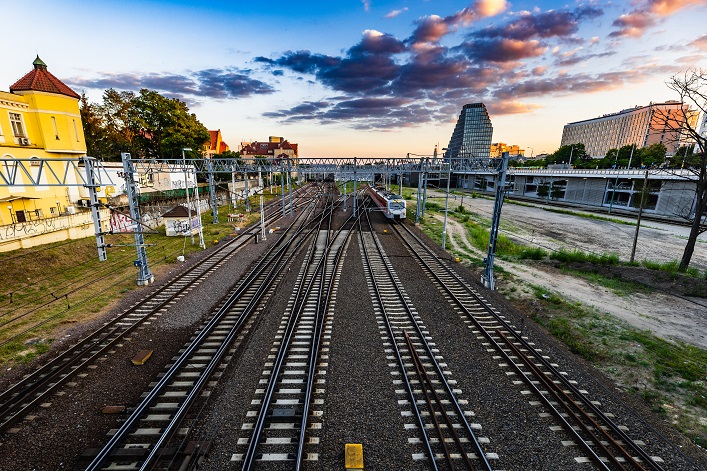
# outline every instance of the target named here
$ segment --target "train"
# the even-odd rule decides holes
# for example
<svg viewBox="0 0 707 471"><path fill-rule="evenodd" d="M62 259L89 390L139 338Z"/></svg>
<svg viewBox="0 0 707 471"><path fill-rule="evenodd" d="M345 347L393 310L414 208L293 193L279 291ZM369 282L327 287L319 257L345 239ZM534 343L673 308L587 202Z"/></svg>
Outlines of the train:
<svg viewBox="0 0 707 471"><path fill-rule="evenodd" d="M368 192L374 202L382 211L385 216L390 219L398 218L403 220L406 216L406 201L400 196L394 193L381 188L376 188L370 187Z"/></svg>

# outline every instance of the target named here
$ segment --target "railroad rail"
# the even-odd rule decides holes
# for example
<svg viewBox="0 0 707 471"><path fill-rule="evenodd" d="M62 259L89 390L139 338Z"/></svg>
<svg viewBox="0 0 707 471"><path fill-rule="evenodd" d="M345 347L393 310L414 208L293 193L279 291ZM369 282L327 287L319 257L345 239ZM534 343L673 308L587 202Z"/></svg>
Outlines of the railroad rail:
<svg viewBox="0 0 707 471"><path fill-rule="evenodd" d="M263 468L270 470L279 464L282 468L300 470L305 461L316 460L316 453L305 453L305 446L317 443L317 437L310 436L316 428L311 426L312 421L321 421L321 411L312 411L314 397L319 395L315 390L317 375L321 374L326 362L320 363L323 338L331 334L325 326L331 317L330 306L334 298L342 260L351 231L353 215L344 225L336 230L331 225L331 219L321 224L301 266L288 309L284 314L274 347L275 352L273 361L265 365L266 371L260 381L265 387L262 392L256 391L257 403L260 407L248 413L249 417L242 427L251 430L250 436L241 442L247 448L244 453L235 453L231 461L240 462L241 469L247 470Z"/></svg>
<svg viewBox="0 0 707 471"><path fill-rule="evenodd" d="M46 401L48 397L95 361L102 355L114 348L128 335L145 322L158 315L202 282L236 254L249 240L248 234L257 234L257 226L252 224L243 236L229 240L217 248L211 256L200 261L167 284L159 288L107 322L102 326L59 354L50 361L0 394L0 431L7 430L16 424L32 410ZM281 218L279 210L270 212L269 219L270 224ZM303 189L306 194L311 194L312 189Z"/></svg>
<svg viewBox="0 0 707 471"><path fill-rule="evenodd" d="M590 460L601 469L610 470L614 469L663 470L660 457L652 457L617 424L590 399L585 391L581 390L541 352L453 270L446 260L441 259L431 250L407 227L402 224L394 224L395 231L438 289L468 318L505 361L555 416L575 443L582 447L588 457L576 457L577 460Z"/></svg>
<svg viewBox="0 0 707 471"><path fill-rule="evenodd" d="M416 427L423 450L418 459L426 458L431 470L457 469L459 465L468 470L492 470L489 460L498 456L486 451L482 445L487 439L477 437L475 430L482 429L480 424L470 424L466 417L474 415L472 411L465 410L466 402L457 398L463 392L452 386L453 380L447 380L448 372L436 347L431 341L425 327L404 290L380 242L373 231L367 216L359 226L360 244L365 271L374 305L384 323L390 342L391 359L396 360L402 379L410 408L416 422Z"/></svg>
<svg viewBox="0 0 707 471"><path fill-rule="evenodd" d="M110 469L130 461L132 469L148 469L157 463L169 463L184 456L185 451L179 444L187 430L181 427L188 413L200 400L205 389L216 376L216 372L225 367L225 362L235 351L270 295L272 289L306 240L316 232L316 225L312 224L316 200L308 210L299 212L295 223L281 233L278 240L267 253L239 283L234 291L226 297L221 306L172 363L161 378L100 450L88 450L83 456L93 459L86 470ZM323 211L316 218L326 217ZM192 459L187 450L186 460ZM169 446L174 441L178 442L177 446Z"/></svg>

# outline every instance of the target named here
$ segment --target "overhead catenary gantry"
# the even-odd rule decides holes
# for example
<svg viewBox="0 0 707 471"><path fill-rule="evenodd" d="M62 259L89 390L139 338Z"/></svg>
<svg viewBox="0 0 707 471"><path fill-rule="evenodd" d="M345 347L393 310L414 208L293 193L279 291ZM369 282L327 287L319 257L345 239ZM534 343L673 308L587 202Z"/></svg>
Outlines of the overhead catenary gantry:
<svg viewBox="0 0 707 471"><path fill-rule="evenodd" d="M133 158L127 153L121 154L131 218L134 224L135 241L138 257L134 264L139 268L138 284L149 284L154 278L149 269L145 251L138 200L139 189L135 183L136 176L160 173L185 173L185 164L192 167L195 173L206 175L209 185L214 223L218 222L214 178L214 174L270 174L281 173L283 216L286 215L285 196L285 181L292 196L291 175L296 174L311 180L313 176L337 175L353 182L354 192L362 175L381 174L387 183L394 174L402 184L402 175L417 175L418 182L416 222L423 216L428 182L431 176L439 180L450 179L452 174L479 171L499 171L501 159L455 159L451 162L436 156L408 156L404 158L286 158L275 157L201 158L190 158L185 161L181 158ZM35 157L27 159L17 159L5 154L0 160L0 187L25 186L42 186L83 187L88 189L100 261L106 260L106 246L100 216L97 189L102 186L118 186L102 161L89 157L51 159ZM354 199L354 213L358 210Z"/></svg>

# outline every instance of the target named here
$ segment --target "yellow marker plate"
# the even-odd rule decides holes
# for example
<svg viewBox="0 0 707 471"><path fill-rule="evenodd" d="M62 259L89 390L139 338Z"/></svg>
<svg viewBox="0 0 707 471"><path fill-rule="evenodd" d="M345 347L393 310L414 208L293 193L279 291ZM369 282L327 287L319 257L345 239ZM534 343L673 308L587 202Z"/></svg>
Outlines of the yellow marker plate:
<svg viewBox="0 0 707 471"><path fill-rule="evenodd" d="M141 350L133 357L132 362L135 365L143 365L151 356L153 352L152 350Z"/></svg>
<svg viewBox="0 0 707 471"><path fill-rule="evenodd" d="M345 444L345 470L363 470L363 453L362 444Z"/></svg>

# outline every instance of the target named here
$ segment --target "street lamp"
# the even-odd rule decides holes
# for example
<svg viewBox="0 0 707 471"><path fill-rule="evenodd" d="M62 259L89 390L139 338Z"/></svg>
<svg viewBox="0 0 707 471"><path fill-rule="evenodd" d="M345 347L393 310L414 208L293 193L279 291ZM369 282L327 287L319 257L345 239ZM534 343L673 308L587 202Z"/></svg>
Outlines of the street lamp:
<svg viewBox="0 0 707 471"><path fill-rule="evenodd" d="M191 242L194 246L194 237L192 227L192 222L190 204L189 198L188 177L186 162L185 157L185 150L190 152L193 150L190 148L181 148L182 154L184 170L185 180L185 184L186 200L188 212L188 229L191 236Z"/></svg>
<svg viewBox="0 0 707 471"><path fill-rule="evenodd" d="M13 208L12 205L8 205L8 209L10 214L12 223L14 224L15 220L14 222Z"/></svg>
<svg viewBox="0 0 707 471"><path fill-rule="evenodd" d="M571 148L571 152L569 158L568 167L572 168L571 167L571 163L574 147L573 145Z"/></svg>

